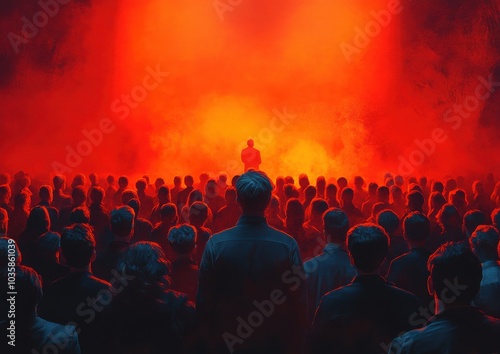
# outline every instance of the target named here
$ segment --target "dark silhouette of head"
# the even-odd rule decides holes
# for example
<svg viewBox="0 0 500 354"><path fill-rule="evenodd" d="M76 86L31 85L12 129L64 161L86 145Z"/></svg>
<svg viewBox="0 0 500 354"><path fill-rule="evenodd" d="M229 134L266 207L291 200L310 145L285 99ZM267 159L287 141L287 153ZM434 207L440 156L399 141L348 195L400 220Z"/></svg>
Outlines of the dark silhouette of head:
<svg viewBox="0 0 500 354"><path fill-rule="evenodd" d="M66 265L72 268L77 268L79 269L88 267L91 262L95 259L95 248L96 244L92 228L87 224L81 223L77 223L64 229L61 235L61 252L65 260Z"/></svg>
<svg viewBox="0 0 500 354"><path fill-rule="evenodd" d="M403 224L403 230L405 239L412 245L423 247L426 241L430 234L430 222L427 216L420 212L415 211L411 213L404 219Z"/></svg>
<svg viewBox="0 0 500 354"><path fill-rule="evenodd" d="M128 203L127 205L131 207L134 211L135 215L135 219L137 219L139 214L141 205L140 200L136 198L132 198Z"/></svg>
<svg viewBox="0 0 500 354"><path fill-rule="evenodd" d="M29 194L27 192L23 191L18 193L14 196L14 209L23 210L27 212L29 212L31 202L31 198Z"/></svg>
<svg viewBox="0 0 500 354"><path fill-rule="evenodd" d="M236 188L232 187L228 187L225 192L225 200L227 205L232 207L236 207L237 203L237 195Z"/></svg>
<svg viewBox="0 0 500 354"><path fill-rule="evenodd" d="M302 227L305 219L305 212L302 203L300 203L299 199L295 198L290 198L287 202L285 212L286 217L285 221L286 223L287 229L293 229Z"/></svg>
<svg viewBox="0 0 500 354"><path fill-rule="evenodd" d="M202 202L204 201L204 197L202 192L201 191L197 189L193 189L189 194L188 196L187 205L190 206L195 202L198 201Z"/></svg>
<svg viewBox="0 0 500 354"><path fill-rule="evenodd" d="M35 206L30 212L27 221L26 226L26 230L31 237L33 237L33 241L40 236L45 233L50 229L50 220L48 212L46 208L42 206Z"/></svg>
<svg viewBox="0 0 500 354"><path fill-rule="evenodd" d="M469 305L476 295L479 290L482 277L482 270L480 261L465 244L448 242L440 247L429 257L428 264L428 269L430 273L431 284L429 282L429 289L446 309L447 307ZM460 290L449 288L454 284L460 284Z"/></svg>
<svg viewBox="0 0 500 354"><path fill-rule="evenodd" d="M310 185L309 179L307 175L305 174L300 174L298 179L299 185L302 189L306 189L305 188Z"/></svg>
<svg viewBox="0 0 500 354"><path fill-rule="evenodd" d="M191 253L195 247L197 234L196 230L193 226L186 224L182 224L184 225L175 226L170 229L168 233L168 240L174 252L180 255L187 255Z"/></svg>
<svg viewBox="0 0 500 354"><path fill-rule="evenodd" d="M354 179L354 184L357 190L358 189L362 189L365 183L363 178L360 176L355 176Z"/></svg>
<svg viewBox="0 0 500 354"><path fill-rule="evenodd" d="M403 176L399 175L397 175L394 177L394 181L395 185L401 188L402 187L404 183L404 179Z"/></svg>
<svg viewBox="0 0 500 354"><path fill-rule="evenodd" d="M284 185L283 190L284 195L287 200L291 198L298 198L299 196L299 192L296 187L292 184L287 183L287 184Z"/></svg>
<svg viewBox="0 0 500 354"><path fill-rule="evenodd" d="M487 220L486 216L482 211L478 210L470 210L464 215L463 222L463 230L467 237L470 237L474 231L475 231L478 226L487 224Z"/></svg>
<svg viewBox="0 0 500 354"><path fill-rule="evenodd" d="M173 179L174 186L178 188L181 187L182 183L182 180L180 176L174 176L174 181Z"/></svg>
<svg viewBox="0 0 500 354"><path fill-rule="evenodd" d="M311 218L311 220L322 220L322 217L324 213L329 209L328 204L324 199L318 198L313 198L310 204Z"/></svg>
<svg viewBox="0 0 500 354"><path fill-rule="evenodd" d="M318 195L323 196L325 192L326 186L326 180L324 176L318 176L316 182L316 186L318 194Z"/></svg>
<svg viewBox="0 0 500 354"><path fill-rule="evenodd" d="M158 192L157 195L159 203L162 205L171 201L170 198L170 191L168 187L169 186L163 185L158 188Z"/></svg>
<svg viewBox="0 0 500 354"><path fill-rule="evenodd" d="M128 206L122 206L111 211L110 219L111 227L112 232L116 238L129 242L133 234L135 214L133 209Z"/></svg>
<svg viewBox="0 0 500 354"><path fill-rule="evenodd" d="M91 183L91 185L96 185L98 184L97 175L96 173L90 173L89 176L89 180Z"/></svg>
<svg viewBox="0 0 500 354"><path fill-rule="evenodd" d="M129 200L133 199L134 198L139 198L137 193L135 190L131 189L125 189L121 195L121 200L123 205L127 205Z"/></svg>
<svg viewBox="0 0 500 354"><path fill-rule="evenodd" d="M397 214L393 211L389 209L384 209L377 214L376 219L376 223L382 227L390 237L394 236L399 228L400 224L400 220Z"/></svg>
<svg viewBox="0 0 500 354"><path fill-rule="evenodd" d="M446 203L441 209L438 213L436 218L441 226L444 230L456 229L460 229L461 227L462 220L458 211L456 207L452 204Z"/></svg>
<svg viewBox="0 0 500 354"><path fill-rule="evenodd" d="M314 198L315 198L317 192L316 187L312 186L313 185L309 185L305 188L304 192L305 198L306 201L310 201Z"/></svg>
<svg viewBox="0 0 500 354"><path fill-rule="evenodd" d="M204 225L208 218L209 208L207 204L201 201L196 201L191 204L191 205L189 209L189 218L190 224L196 227L201 227Z"/></svg>
<svg viewBox="0 0 500 354"><path fill-rule="evenodd" d="M178 219L178 213L176 205L172 203L165 203L160 209L160 217L162 221L169 224L173 224L177 223Z"/></svg>
<svg viewBox="0 0 500 354"><path fill-rule="evenodd" d="M438 192L442 194L444 191L444 186L442 182L438 181L434 181L432 184L431 191L434 192Z"/></svg>
<svg viewBox="0 0 500 354"><path fill-rule="evenodd" d="M351 260L358 270L365 273L376 273L387 256L389 248L389 238L383 228L374 224L360 224L350 229L347 236L347 245Z"/></svg>
<svg viewBox="0 0 500 354"><path fill-rule="evenodd" d="M103 200L105 195L105 192L103 188L99 186L93 186L90 191L90 199L91 203L98 204L102 203Z"/></svg>
<svg viewBox="0 0 500 354"><path fill-rule="evenodd" d="M326 237L327 242L330 242L338 244L345 244L347 233L349 229L349 220L347 214L342 210L338 208L329 208L323 215L324 232Z"/></svg>
<svg viewBox="0 0 500 354"><path fill-rule="evenodd" d="M342 190L342 189L347 187L348 186L348 182L346 178L345 177L341 177L337 179L337 184L340 190Z"/></svg>
<svg viewBox="0 0 500 354"><path fill-rule="evenodd" d="M53 185L55 190L64 190L66 181L65 177L62 175L57 175L53 177Z"/></svg>
<svg viewBox="0 0 500 354"><path fill-rule="evenodd" d="M475 230L469 239L470 244L472 249L474 253L479 259L483 263L489 261L497 261L499 257L498 251L499 241L499 235L498 231L495 227L488 225L482 225L475 229Z"/></svg>
<svg viewBox="0 0 500 354"><path fill-rule="evenodd" d="M115 180L114 176L110 175L108 175L106 179L107 182L109 186L113 186L115 181Z"/></svg>
<svg viewBox="0 0 500 354"><path fill-rule="evenodd" d="M193 176L189 175L188 175L184 177L184 183L186 186L187 187L192 187L194 183L194 179Z"/></svg>
<svg viewBox="0 0 500 354"><path fill-rule="evenodd" d="M387 208L387 206L385 203L381 202L378 202L373 204L371 212L372 221L376 221L375 220L379 213Z"/></svg>
<svg viewBox="0 0 500 354"><path fill-rule="evenodd" d="M464 190L462 189L453 189L449 194L449 198L448 202L453 204L454 205L459 209L464 207L468 205L466 194Z"/></svg>
<svg viewBox="0 0 500 354"><path fill-rule="evenodd" d="M449 192L455 189L457 189L458 185L456 180L452 178L451 178L446 181L444 191Z"/></svg>
<svg viewBox="0 0 500 354"><path fill-rule="evenodd" d="M78 186L82 186L82 188L85 184L85 175L81 173L79 173L75 175L71 184L71 188L73 188L73 189Z"/></svg>
<svg viewBox="0 0 500 354"><path fill-rule="evenodd" d="M446 204L446 200L442 193L440 192L435 191L430 194L429 201L429 206L430 212L434 212L436 213Z"/></svg>
<svg viewBox="0 0 500 354"><path fill-rule="evenodd" d="M247 146L250 147L254 147L254 143L253 139L249 139L247 142Z"/></svg>
<svg viewBox="0 0 500 354"><path fill-rule="evenodd" d="M403 196L403 194L402 190L399 186L395 185L390 188L390 190L391 194L394 201L402 200Z"/></svg>
<svg viewBox="0 0 500 354"><path fill-rule="evenodd" d="M370 198L375 199L377 196L378 187L380 187L377 184L372 182L373 183L369 183L368 187L368 191Z"/></svg>
<svg viewBox="0 0 500 354"><path fill-rule="evenodd" d="M10 202L11 194L11 190L9 185L0 185L0 202L7 204L11 203Z"/></svg>
<svg viewBox="0 0 500 354"><path fill-rule="evenodd" d="M421 192L414 190L407 194L407 207L408 211L412 212L413 211L423 212L423 208L425 201L423 194Z"/></svg>
<svg viewBox="0 0 500 354"><path fill-rule="evenodd" d="M22 265L16 268L16 273L15 277L16 281L15 285L17 294L16 295L16 319L21 320L21 323L30 319L36 314L36 308L42 297L42 283L41 278L37 272L31 268Z"/></svg>
<svg viewBox="0 0 500 354"><path fill-rule="evenodd" d="M236 188L236 186L237 182L240 177L240 175L234 175L232 179L231 180L231 186Z"/></svg>
<svg viewBox="0 0 500 354"><path fill-rule="evenodd" d="M205 195L209 198L213 198L217 196L218 194L218 186L217 182L213 179L209 179L211 180L208 180L205 186Z"/></svg>
<svg viewBox="0 0 500 354"><path fill-rule="evenodd" d="M83 205L86 201L86 192L83 186L79 185L77 186L75 186L72 191L72 195L71 195L73 199L74 205L77 206Z"/></svg>
<svg viewBox="0 0 500 354"><path fill-rule="evenodd" d="M127 176L120 176L118 179L118 186L122 189L124 189L128 187L129 181Z"/></svg>
<svg viewBox="0 0 500 354"><path fill-rule="evenodd" d="M146 180L147 179L142 178L138 180L137 180L135 185L138 193L141 194L145 194L146 189L147 189L148 184Z"/></svg>
<svg viewBox="0 0 500 354"><path fill-rule="evenodd" d="M52 203L53 197L52 187L48 185L42 185L39 189L39 197L41 201L49 204Z"/></svg>
<svg viewBox="0 0 500 354"><path fill-rule="evenodd" d="M88 208L84 206L80 206L73 209L70 214L69 219L71 224L80 223L89 224L90 222L90 212Z"/></svg>
<svg viewBox="0 0 500 354"><path fill-rule="evenodd" d="M156 179L154 185L156 191L158 191L161 186L165 185L165 182L163 178L160 177Z"/></svg>
<svg viewBox="0 0 500 354"><path fill-rule="evenodd" d="M337 194L338 190L336 185L332 183L331 183L326 186L326 198L329 199L337 199Z"/></svg>
<svg viewBox="0 0 500 354"><path fill-rule="evenodd" d="M353 201L354 193L354 192L351 188L347 187L342 190L341 195L342 205L351 205Z"/></svg>
<svg viewBox="0 0 500 354"><path fill-rule="evenodd" d="M272 191L273 189L272 184L268 176L263 171L248 171L239 178L236 186L238 203L241 207L244 214L248 214L263 215L266 208L270 200Z"/></svg>
<svg viewBox="0 0 500 354"><path fill-rule="evenodd" d="M383 203L388 204L390 199L390 192L389 187L385 186L379 186L377 190L377 198L378 202L382 202Z"/></svg>

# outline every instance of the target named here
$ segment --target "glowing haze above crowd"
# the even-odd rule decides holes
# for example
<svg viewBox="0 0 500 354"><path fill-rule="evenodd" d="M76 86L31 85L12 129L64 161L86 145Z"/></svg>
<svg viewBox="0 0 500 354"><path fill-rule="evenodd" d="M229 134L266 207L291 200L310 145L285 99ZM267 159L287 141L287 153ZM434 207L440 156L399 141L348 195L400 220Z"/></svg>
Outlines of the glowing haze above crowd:
<svg viewBox="0 0 500 354"><path fill-rule="evenodd" d="M497 2L445 1L318 0L166 1L115 1L7 1L0 6L0 75L2 151L1 170L15 171L21 169L32 174L89 172L162 176L225 172L231 175L243 172L239 154L250 137L262 154L262 168L272 176L305 174L333 176L361 174L374 179L389 171L395 174L437 176L487 172L500 162L498 151L500 92L499 8Z"/></svg>

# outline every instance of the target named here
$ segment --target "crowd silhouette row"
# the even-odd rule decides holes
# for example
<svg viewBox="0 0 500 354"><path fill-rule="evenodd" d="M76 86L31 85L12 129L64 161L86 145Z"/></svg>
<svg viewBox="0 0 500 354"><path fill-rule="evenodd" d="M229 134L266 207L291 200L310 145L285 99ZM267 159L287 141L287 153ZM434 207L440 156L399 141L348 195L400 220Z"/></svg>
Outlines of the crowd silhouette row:
<svg viewBox="0 0 500 354"><path fill-rule="evenodd" d="M160 177L151 184L148 175L131 182L126 176L99 180L96 174L76 174L68 187L64 175L55 175L50 185L30 178L26 173L0 174L0 266L2 297L9 292L7 286L15 275L15 310L8 301L1 301L2 347L9 353L321 353L500 353L500 267L499 263L500 185L491 172L484 180L408 178L386 174L381 184L365 182L362 177L330 179L320 176L311 184L307 175L300 174L297 186L293 177L277 177L273 183L265 173L251 169L242 175L212 177L203 172L196 184L193 176L174 176L172 186Z"/></svg>

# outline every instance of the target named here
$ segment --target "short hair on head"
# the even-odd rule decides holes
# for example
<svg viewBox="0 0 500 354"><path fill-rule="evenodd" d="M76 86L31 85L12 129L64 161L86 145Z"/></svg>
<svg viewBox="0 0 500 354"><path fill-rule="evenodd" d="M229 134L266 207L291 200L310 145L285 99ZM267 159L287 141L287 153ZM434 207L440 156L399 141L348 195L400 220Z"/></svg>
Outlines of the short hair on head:
<svg viewBox="0 0 500 354"><path fill-rule="evenodd" d="M421 212L416 211L411 213L404 219L403 224L404 235L408 240L418 242L422 242L426 241L429 236L430 232L430 220L425 214Z"/></svg>
<svg viewBox="0 0 500 354"><path fill-rule="evenodd" d="M377 196L380 198L388 199L390 196L390 191L389 187L385 186L379 186L377 190Z"/></svg>
<svg viewBox="0 0 500 354"><path fill-rule="evenodd" d="M174 180L174 185L180 185L182 182L182 180L180 176L174 176L173 182Z"/></svg>
<svg viewBox="0 0 500 354"><path fill-rule="evenodd" d="M465 244L448 242L440 247L429 257L427 265L433 284L434 290L440 299L444 301L449 305L456 302L461 303L470 304L479 290L482 277L482 268L479 260ZM455 298L449 299L449 294L446 298L447 293L450 292L450 284L461 284L460 292L454 292Z"/></svg>
<svg viewBox="0 0 500 354"><path fill-rule="evenodd" d="M397 214L393 211L389 209L385 209L383 210L377 214L376 219L376 223L382 227L387 233L389 235L393 235L398 229L400 225L400 220Z"/></svg>
<svg viewBox="0 0 500 354"><path fill-rule="evenodd" d="M225 192L225 198L226 202L230 201L232 202L236 202L237 195L236 190L237 189L231 186L227 188Z"/></svg>
<svg viewBox="0 0 500 354"><path fill-rule="evenodd" d="M444 189L444 186L442 182L438 181L434 181L432 184L431 190L432 192L436 192L443 193Z"/></svg>
<svg viewBox="0 0 500 354"><path fill-rule="evenodd" d="M373 194L375 194L377 192L378 188L378 184L373 182L369 183L368 187L368 191Z"/></svg>
<svg viewBox="0 0 500 354"><path fill-rule="evenodd" d="M147 187L148 183L146 179L145 178L141 178L137 180L135 184L137 190L140 191L145 191Z"/></svg>
<svg viewBox="0 0 500 354"><path fill-rule="evenodd" d="M174 226L169 230L167 239L175 252L179 254L187 254L193 250L195 246L197 234L196 230L193 226L186 224L182 224L184 225Z"/></svg>
<svg viewBox="0 0 500 354"><path fill-rule="evenodd" d="M111 229L114 235L118 237L125 238L131 238L134 226L134 222L135 214L132 208L128 206L122 206L111 211L110 220L111 225Z"/></svg>
<svg viewBox="0 0 500 354"><path fill-rule="evenodd" d="M329 209L328 203L323 199L319 198L314 198L311 202L310 206L311 208L311 214L322 215Z"/></svg>
<svg viewBox="0 0 500 354"><path fill-rule="evenodd" d="M446 200L444 196L439 192L435 191L431 193L429 199L429 205L430 209L441 209L444 204L446 204Z"/></svg>
<svg viewBox="0 0 500 354"><path fill-rule="evenodd" d="M52 187L48 185L43 185L39 188L39 192L38 194L41 200L50 202L52 199L53 194L52 189Z"/></svg>
<svg viewBox="0 0 500 354"><path fill-rule="evenodd" d="M279 198L275 195L273 194L271 197L268 207L268 208L272 209L276 209L279 208L280 204Z"/></svg>
<svg viewBox="0 0 500 354"><path fill-rule="evenodd" d="M90 222L90 212L87 207L83 206L79 206L81 207L74 208L71 212L69 218L71 224L78 223L84 223L89 224Z"/></svg>
<svg viewBox="0 0 500 354"><path fill-rule="evenodd" d="M9 262L9 256L11 255L9 252L9 244L14 245L15 247L14 255L15 259L15 265L18 266L20 265L22 260L22 256L18 246L14 239L5 236L1 236L3 237L0 237L0 268L7 267Z"/></svg>
<svg viewBox="0 0 500 354"><path fill-rule="evenodd" d="M483 225L487 223L486 215L481 211L476 209L474 209L466 212L463 219L463 223L466 230L471 234L474 232L479 225Z"/></svg>
<svg viewBox="0 0 500 354"><path fill-rule="evenodd" d="M3 184L5 185L0 185L0 198L4 199L5 198L10 198L11 196L11 189L9 185Z"/></svg>
<svg viewBox="0 0 500 354"><path fill-rule="evenodd" d="M93 230L88 224L79 223L63 229L61 236L61 250L68 266L74 268L82 268L87 267L90 263L94 254L96 245Z"/></svg>
<svg viewBox="0 0 500 354"><path fill-rule="evenodd" d="M337 197L336 196L338 189L336 185L332 183L331 183L326 186L326 191L325 193L327 196L330 195Z"/></svg>
<svg viewBox="0 0 500 354"><path fill-rule="evenodd" d="M61 189L63 188L66 181L65 176L63 175L57 175L53 177L52 181L55 189Z"/></svg>
<svg viewBox="0 0 500 354"><path fill-rule="evenodd" d="M134 211L136 218L138 217L140 211L140 207L141 205L140 200L136 198L131 198L127 204L127 205L131 207Z"/></svg>
<svg viewBox="0 0 500 354"><path fill-rule="evenodd" d="M283 188L283 192L286 198L297 198L299 197L299 193L297 189L293 184L287 183L286 183Z"/></svg>
<svg viewBox="0 0 500 354"><path fill-rule="evenodd" d="M47 232L39 237L36 241L37 253L40 258L44 260L47 259L55 259L60 248L60 234L52 232Z"/></svg>
<svg viewBox="0 0 500 354"><path fill-rule="evenodd" d="M129 246L118 265L118 270L132 277L131 286L140 288L141 290L151 292L151 288L155 289L167 289L171 282L169 277L171 266L163 251L157 243L141 241Z"/></svg>
<svg viewBox="0 0 500 354"><path fill-rule="evenodd" d="M371 213L372 217L376 217L380 212L386 209L386 204L382 202L377 202L372 205L372 208Z"/></svg>
<svg viewBox="0 0 500 354"><path fill-rule="evenodd" d="M357 186L363 186L365 182L364 183L364 179L360 176L355 176L354 179L354 184Z"/></svg>
<svg viewBox="0 0 500 354"><path fill-rule="evenodd" d="M470 237L469 241L472 248L476 253L476 254L480 253L486 256L491 259L498 259L498 254L497 250L499 245L499 235L498 231L495 227L488 225L482 225L477 227Z"/></svg>
<svg viewBox="0 0 500 354"><path fill-rule="evenodd" d="M354 192L352 188L348 187L347 187L343 189L341 193L341 197L344 201L345 198L350 198L350 199L354 196Z"/></svg>
<svg viewBox="0 0 500 354"><path fill-rule="evenodd" d="M135 190L129 189L125 189L121 195L122 204L125 205L127 205L129 200L134 198L138 199L139 198L137 193Z"/></svg>
<svg viewBox="0 0 500 354"><path fill-rule="evenodd" d="M17 291L16 300L16 317L25 317L30 316L34 313L36 308L42 297L42 281L40 276L33 268L21 265L16 268L16 293Z"/></svg>
<svg viewBox="0 0 500 354"><path fill-rule="evenodd" d="M108 175L106 179L107 183L109 184L113 184L115 180L114 176L112 175Z"/></svg>
<svg viewBox="0 0 500 354"><path fill-rule="evenodd" d="M184 184L187 186L192 186L194 182L194 180L193 176L190 175L186 175L184 178Z"/></svg>
<svg viewBox="0 0 500 354"><path fill-rule="evenodd" d="M270 200L273 188L269 178L263 171L249 171L240 176L236 185L238 202L242 208L244 213L263 213L265 210Z"/></svg>
<svg viewBox="0 0 500 354"><path fill-rule="evenodd" d="M123 188L126 188L128 186L129 182L128 177L126 176L120 176L118 179L118 185Z"/></svg>
<svg viewBox="0 0 500 354"><path fill-rule="evenodd" d="M157 189L161 186L165 184L165 182L163 178L159 177L155 180L154 184Z"/></svg>
<svg viewBox="0 0 500 354"><path fill-rule="evenodd" d="M334 243L342 244L345 243L347 233L349 229L349 220L347 215L342 209L336 208L329 208L323 215L323 222L324 226L325 234L330 235L331 239Z"/></svg>
<svg viewBox="0 0 500 354"><path fill-rule="evenodd" d="M373 272L379 269L382 263L387 256L389 248L389 238L384 229L381 227L375 224L366 223L355 226L348 231L347 240L347 244L349 252L353 260L355 266L362 271L367 272Z"/></svg>
<svg viewBox="0 0 500 354"><path fill-rule="evenodd" d="M207 220L208 216L209 208L207 204L201 201L197 201L193 203L192 203L190 207L189 208L189 220L192 222L198 222L203 223Z"/></svg>
<svg viewBox="0 0 500 354"><path fill-rule="evenodd" d="M161 206L159 213L162 220L174 220L178 218L178 212L177 207L175 204L171 203L167 203Z"/></svg>
<svg viewBox="0 0 500 354"><path fill-rule="evenodd" d="M298 224L302 225L304 221L305 217L305 212L302 204L299 200L298 198L291 198L287 201L285 210L286 218L292 220Z"/></svg>
<svg viewBox="0 0 500 354"><path fill-rule="evenodd" d="M103 188L99 186L94 186L91 188L90 195L90 199L92 203L100 203L103 201L105 194L105 192Z"/></svg>
<svg viewBox="0 0 500 354"><path fill-rule="evenodd" d="M461 218L459 213L456 207L452 203L448 203L443 205L443 206L438 213L436 217L440 225L444 228L458 226L461 224Z"/></svg>
<svg viewBox="0 0 500 354"><path fill-rule="evenodd" d="M422 211L425 201L423 194L419 191L415 190L412 190L411 192L407 194L407 203L411 210Z"/></svg>

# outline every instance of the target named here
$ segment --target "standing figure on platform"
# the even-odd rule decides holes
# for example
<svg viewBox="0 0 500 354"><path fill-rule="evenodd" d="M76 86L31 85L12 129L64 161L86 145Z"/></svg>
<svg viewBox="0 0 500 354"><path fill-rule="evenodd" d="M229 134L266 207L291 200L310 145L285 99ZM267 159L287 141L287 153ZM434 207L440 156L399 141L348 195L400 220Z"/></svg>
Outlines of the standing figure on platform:
<svg viewBox="0 0 500 354"><path fill-rule="evenodd" d="M258 170L259 170L259 166L261 163L261 158L260 151L254 148L254 142L251 138L247 142L248 147L242 150L241 155L241 159L244 164L244 171L246 172L251 169Z"/></svg>

